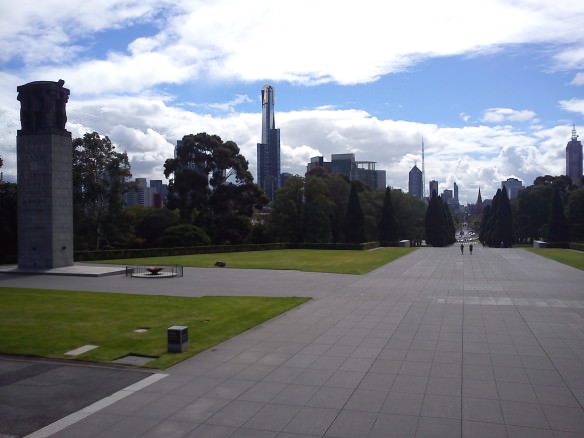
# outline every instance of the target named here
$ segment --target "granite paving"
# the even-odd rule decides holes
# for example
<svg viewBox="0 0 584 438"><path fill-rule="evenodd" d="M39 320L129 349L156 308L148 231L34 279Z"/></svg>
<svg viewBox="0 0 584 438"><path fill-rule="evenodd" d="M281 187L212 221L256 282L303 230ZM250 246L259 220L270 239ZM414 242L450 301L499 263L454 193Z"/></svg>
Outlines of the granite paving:
<svg viewBox="0 0 584 438"><path fill-rule="evenodd" d="M471 256L453 248L421 248L364 276L277 271L216 269L185 269L185 277L154 282L116 277L86 278L0 275L0 286L40 287L189 296L218 295L308 296L314 299L274 319L164 371L168 376L49 436L60 438L75 437L113 438L118 437L312 437L335 438L385 437L583 437L584 429L584 272L519 249L496 249L477 247Z"/></svg>

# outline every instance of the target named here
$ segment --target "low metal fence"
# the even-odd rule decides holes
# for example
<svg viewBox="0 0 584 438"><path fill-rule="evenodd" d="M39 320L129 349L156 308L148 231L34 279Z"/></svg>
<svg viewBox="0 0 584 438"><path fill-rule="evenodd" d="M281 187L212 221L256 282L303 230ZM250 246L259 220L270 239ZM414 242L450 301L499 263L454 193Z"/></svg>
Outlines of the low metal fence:
<svg viewBox="0 0 584 438"><path fill-rule="evenodd" d="M183 266L179 265L150 266L144 265L130 265L126 266L125 275L128 278L150 278L155 279L164 278L183 277Z"/></svg>

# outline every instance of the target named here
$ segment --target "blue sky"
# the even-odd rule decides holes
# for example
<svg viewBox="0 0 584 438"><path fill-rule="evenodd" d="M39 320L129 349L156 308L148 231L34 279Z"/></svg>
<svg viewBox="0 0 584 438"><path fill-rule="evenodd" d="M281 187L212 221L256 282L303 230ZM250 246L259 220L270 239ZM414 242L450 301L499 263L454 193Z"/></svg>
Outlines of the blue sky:
<svg viewBox="0 0 584 438"><path fill-rule="evenodd" d="M130 156L134 176L163 180L162 163L172 155L174 142L186 134L206 131L237 142L255 174L256 147L260 134L260 89L266 82L276 87L276 124L281 130L283 171L302 174L311 156L354 152L359 160L376 160L378 169L386 169L389 186L407 190L407 173L415 162L420 163L422 136L426 146L426 180L438 179L440 192L458 182L462 202L474 202L479 186L485 198L493 195L502 180L515 176L529 185L538 174L565 174L564 150L574 123L578 131L584 131L584 3L574 0L545 1L529 0L467 2L463 0L391 2L364 0L357 3L327 0L268 1L206 0L103 0L99 2L48 0L37 5L27 2L0 5L0 115L0 152L5 180L16 180L15 134L20 125L16 86L35 80L64 80L71 91L67 127L76 137L93 130L110 137L116 146Z"/></svg>

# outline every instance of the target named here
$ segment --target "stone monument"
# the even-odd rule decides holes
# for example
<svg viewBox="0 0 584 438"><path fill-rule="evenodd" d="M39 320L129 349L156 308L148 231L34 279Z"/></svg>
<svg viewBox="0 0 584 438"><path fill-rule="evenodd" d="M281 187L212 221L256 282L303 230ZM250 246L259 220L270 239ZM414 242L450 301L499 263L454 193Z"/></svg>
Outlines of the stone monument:
<svg viewBox="0 0 584 438"><path fill-rule="evenodd" d="M47 269L73 265L73 207L72 142L71 133L65 129L66 118L66 105L70 91L63 87L64 80L58 82L46 81L31 82L17 87L18 95L17 99L21 102L20 116L22 129L17 132L18 211L18 268L23 269Z"/></svg>

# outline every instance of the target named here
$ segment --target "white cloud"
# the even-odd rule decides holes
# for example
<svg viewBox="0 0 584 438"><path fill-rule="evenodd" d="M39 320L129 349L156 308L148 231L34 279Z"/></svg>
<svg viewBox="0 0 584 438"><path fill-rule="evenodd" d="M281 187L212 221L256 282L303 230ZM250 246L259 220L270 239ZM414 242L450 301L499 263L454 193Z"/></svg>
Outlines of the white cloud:
<svg viewBox="0 0 584 438"><path fill-rule="evenodd" d="M561 108L567 111L579 113L583 115L584 115L584 99L580 99L574 98L573 99L567 100L563 100L559 102Z"/></svg>
<svg viewBox="0 0 584 438"><path fill-rule="evenodd" d="M584 73L580 73L582 72L576 74L571 83L573 85L584 85Z"/></svg>
<svg viewBox="0 0 584 438"><path fill-rule="evenodd" d="M557 65L571 66L582 57L584 3L576 1L547 2L534 0L469 2L461 0L396 2L385 3L374 0L351 2L299 0L294 2L257 0L226 0L210 2L135 0L88 2L77 0L48 0L41 2L19 2L4 6L3 25L0 35L0 60L21 59L38 68L32 69L35 77L64 77L81 93L106 92L134 92L159 84L188 82L202 76L210 80L285 81L307 84L329 82L352 84L372 82L386 74L402 71L425 58L489 52L509 44L550 42L558 44ZM95 59L86 59L93 38L104 32L136 23L153 23L161 31L138 35L124 47ZM37 65L41 61L50 62L49 66Z"/></svg>
<svg viewBox="0 0 584 438"><path fill-rule="evenodd" d="M528 110L516 110L508 108L491 108L486 110L481 120L481 121L489 123L500 123L508 121L513 121L520 122L532 120L536 116L535 112Z"/></svg>

